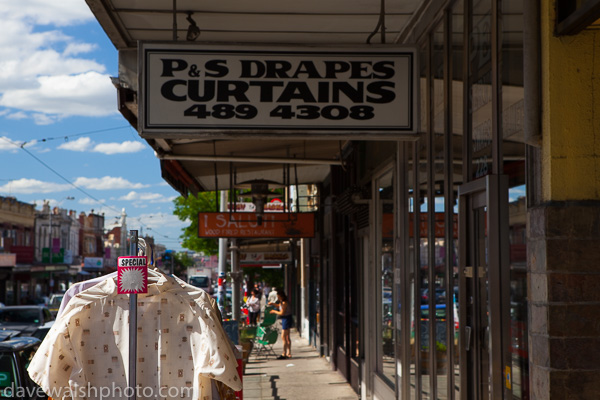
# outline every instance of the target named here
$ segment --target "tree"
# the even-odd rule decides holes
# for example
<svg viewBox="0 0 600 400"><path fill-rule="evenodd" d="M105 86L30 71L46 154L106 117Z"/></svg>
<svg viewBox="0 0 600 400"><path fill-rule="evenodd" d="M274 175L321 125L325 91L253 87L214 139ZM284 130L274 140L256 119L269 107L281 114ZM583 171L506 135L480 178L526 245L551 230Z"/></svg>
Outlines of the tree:
<svg viewBox="0 0 600 400"><path fill-rule="evenodd" d="M175 208L173 213L182 221L189 221L190 225L184 229L180 238L183 239L182 246L190 250L202 253L206 255L213 255L218 253L218 240L214 238L199 238L198 235L198 212L211 212L219 210L218 201L217 197L214 192L201 192L196 196L190 195L186 198L181 196L177 197L174 201Z"/></svg>
<svg viewBox="0 0 600 400"><path fill-rule="evenodd" d="M179 252L174 254L174 271L175 275L180 276L187 274L187 268L194 266L194 260L189 256L187 252Z"/></svg>

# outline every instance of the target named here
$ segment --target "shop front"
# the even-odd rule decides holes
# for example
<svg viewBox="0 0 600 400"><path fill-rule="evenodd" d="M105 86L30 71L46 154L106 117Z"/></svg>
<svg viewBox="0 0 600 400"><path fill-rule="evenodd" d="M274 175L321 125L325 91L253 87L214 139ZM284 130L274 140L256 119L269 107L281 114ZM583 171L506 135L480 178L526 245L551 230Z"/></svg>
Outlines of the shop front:
<svg viewBox="0 0 600 400"><path fill-rule="evenodd" d="M540 174L535 121L540 122L539 60L534 59L539 44L523 31L533 29L539 13L516 0L461 0L424 3L402 22L398 8L391 17L401 28L391 34L385 31L378 46L361 46L358 39L329 32L289 31L265 17L262 28L272 30L267 39L255 30L245 39L233 30L223 37L209 30L207 36L222 44L183 43L165 36L155 23L140 29L126 17L144 10L99 7L106 2L87 0L120 52L120 77L116 80L121 110L158 154L164 178L183 195L231 189L255 179L282 183L289 188L310 184L318 188L314 237L296 239L294 262L286 265L286 288L292 297L299 328L364 399L531 399L530 366L541 361L529 357L531 295L527 280L527 218L532 194L542 192L534 177ZM406 45L413 59L405 70L396 69ZM161 12L182 22L184 14L176 9ZM399 104L403 88L414 84L414 91ZM316 21L329 13L311 19L314 31L322 27ZM224 27L232 23L220 14L216 17ZM253 44L232 44L235 39Z"/></svg>

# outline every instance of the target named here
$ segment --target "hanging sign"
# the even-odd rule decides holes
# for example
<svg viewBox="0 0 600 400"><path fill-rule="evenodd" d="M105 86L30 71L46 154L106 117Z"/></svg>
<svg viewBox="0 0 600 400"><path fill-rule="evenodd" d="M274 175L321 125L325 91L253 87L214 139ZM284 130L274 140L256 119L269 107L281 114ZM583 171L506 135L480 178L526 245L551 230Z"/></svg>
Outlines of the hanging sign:
<svg viewBox="0 0 600 400"><path fill-rule="evenodd" d="M214 135L236 137L303 137L314 133L317 137L372 138L396 139L399 134L416 134L417 110L416 72L416 49L411 47L393 45L379 46L262 46L213 44L155 43L141 42L138 49L139 71L140 134L144 137L163 137L167 133L194 137Z"/></svg>
<svg viewBox="0 0 600 400"><path fill-rule="evenodd" d="M126 256L122 257L118 257L117 264L118 269L117 278L118 294L130 294L147 293L148 280L147 257L145 256Z"/></svg>
<svg viewBox="0 0 600 400"><path fill-rule="evenodd" d="M256 208L255 204L251 202L239 202L235 203L227 203L227 211L244 212L255 212ZM284 203L277 199L274 199L270 202L264 204L264 212L282 212L286 211Z"/></svg>
<svg viewBox="0 0 600 400"><path fill-rule="evenodd" d="M291 238L314 237L315 230L313 213L265 213L261 225L257 222L255 213L246 213L210 212L208 213L199 213L199 237L228 238Z"/></svg>

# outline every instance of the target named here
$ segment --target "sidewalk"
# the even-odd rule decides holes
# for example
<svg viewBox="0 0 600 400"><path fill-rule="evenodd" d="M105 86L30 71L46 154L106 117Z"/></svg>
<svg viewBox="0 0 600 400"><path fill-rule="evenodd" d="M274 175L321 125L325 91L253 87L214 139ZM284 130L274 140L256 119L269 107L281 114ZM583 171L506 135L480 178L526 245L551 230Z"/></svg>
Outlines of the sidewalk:
<svg viewBox="0 0 600 400"><path fill-rule="evenodd" d="M255 353L256 349L253 350L243 376L243 400L331 400L335 399L350 400L357 400L359 397L339 372L331 370L331 366L305 339L301 338L296 330L292 328L291 333L293 359L278 360L272 355L257 359ZM274 347L275 352L278 356L282 351L282 344L280 336Z"/></svg>

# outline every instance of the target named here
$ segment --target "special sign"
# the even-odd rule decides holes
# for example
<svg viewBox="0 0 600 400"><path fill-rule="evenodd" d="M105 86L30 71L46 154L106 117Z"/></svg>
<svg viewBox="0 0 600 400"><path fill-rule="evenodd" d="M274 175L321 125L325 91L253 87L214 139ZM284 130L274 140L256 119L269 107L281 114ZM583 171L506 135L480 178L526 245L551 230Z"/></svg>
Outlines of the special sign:
<svg viewBox="0 0 600 400"><path fill-rule="evenodd" d="M323 136L350 135L354 134L363 138L366 132L385 136L416 132L416 78L415 51L411 48L392 46L339 48L307 47L255 47L199 44L163 44L142 42L139 49L140 67L140 133L147 137L162 133L197 134L219 133L239 136L241 132L261 136L286 133L301 135L311 130Z"/></svg>
<svg viewBox="0 0 600 400"><path fill-rule="evenodd" d="M147 256L124 256L122 257L118 257L117 262L118 271L117 274L117 284L118 294L128 294L147 293L148 281Z"/></svg>

